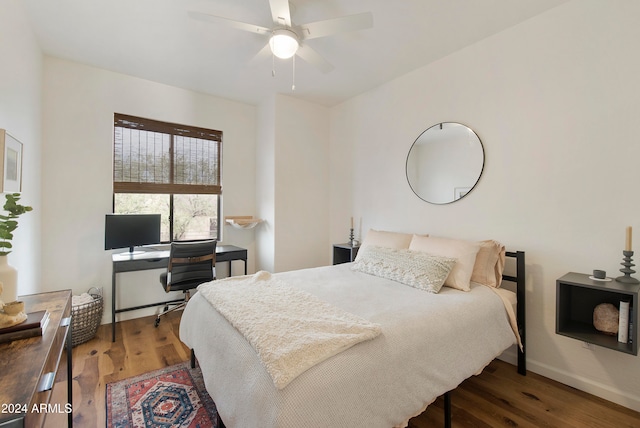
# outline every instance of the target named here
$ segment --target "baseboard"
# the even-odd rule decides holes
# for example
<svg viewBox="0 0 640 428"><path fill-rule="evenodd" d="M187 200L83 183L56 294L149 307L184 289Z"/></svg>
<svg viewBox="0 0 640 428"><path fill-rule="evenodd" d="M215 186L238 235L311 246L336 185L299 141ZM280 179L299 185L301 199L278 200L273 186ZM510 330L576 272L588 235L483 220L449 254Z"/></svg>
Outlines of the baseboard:
<svg viewBox="0 0 640 428"><path fill-rule="evenodd" d="M569 386L636 411L640 412L640 396L635 394L618 390L590 379L567 372L537 361L527 358L527 370ZM497 358L510 364L517 365L517 354L515 345L505 351Z"/></svg>

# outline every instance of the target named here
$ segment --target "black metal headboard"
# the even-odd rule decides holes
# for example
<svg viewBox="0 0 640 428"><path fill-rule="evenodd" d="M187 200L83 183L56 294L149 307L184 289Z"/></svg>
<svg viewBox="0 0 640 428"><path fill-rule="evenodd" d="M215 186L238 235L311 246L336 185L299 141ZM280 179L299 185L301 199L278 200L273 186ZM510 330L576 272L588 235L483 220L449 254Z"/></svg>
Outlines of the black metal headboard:
<svg viewBox="0 0 640 428"><path fill-rule="evenodd" d="M526 375L526 303L525 280L526 276L525 255L524 251L517 251L513 252L506 252L506 257L514 258L516 263L516 272L515 276L507 275L503 275L503 280L516 283L516 289L517 305L516 318L520 337L522 345L522 349L518 346L518 373L522 375Z"/></svg>

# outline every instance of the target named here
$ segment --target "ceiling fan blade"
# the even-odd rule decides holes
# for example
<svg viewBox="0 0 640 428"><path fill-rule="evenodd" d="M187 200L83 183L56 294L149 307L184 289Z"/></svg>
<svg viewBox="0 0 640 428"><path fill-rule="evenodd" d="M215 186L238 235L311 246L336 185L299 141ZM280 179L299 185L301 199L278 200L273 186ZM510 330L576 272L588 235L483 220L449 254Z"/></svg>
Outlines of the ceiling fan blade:
<svg viewBox="0 0 640 428"><path fill-rule="evenodd" d="M360 30L370 28L373 26L373 18L371 12L361 13L362 14L351 15L333 19L326 20L305 24L300 26L303 31L303 37L305 40L327 36L339 33Z"/></svg>
<svg viewBox="0 0 640 428"><path fill-rule="evenodd" d="M291 27L291 18L289 4L289 0L269 0L270 7L274 23L277 25L283 25L287 27Z"/></svg>
<svg viewBox="0 0 640 428"><path fill-rule="evenodd" d="M249 66L256 66L258 63L271 56L272 54L269 43L267 43L248 63Z"/></svg>
<svg viewBox="0 0 640 428"><path fill-rule="evenodd" d="M273 31L268 28L257 25L229 19L213 15L206 14L198 12L190 11L188 13L191 18L202 21L222 25L236 29L260 34L269 34Z"/></svg>
<svg viewBox="0 0 640 428"><path fill-rule="evenodd" d="M297 51L296 54L305 61L314 66L324 73L327 73L333 70L334 67L319 54L314 50L307 45L301 45Z"/></svg>

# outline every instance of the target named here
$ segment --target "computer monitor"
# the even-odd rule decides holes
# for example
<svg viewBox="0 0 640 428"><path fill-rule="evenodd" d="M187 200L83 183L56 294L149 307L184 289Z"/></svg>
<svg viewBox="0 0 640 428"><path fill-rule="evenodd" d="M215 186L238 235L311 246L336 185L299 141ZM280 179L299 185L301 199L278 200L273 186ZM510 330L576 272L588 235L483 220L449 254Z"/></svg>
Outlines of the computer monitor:
<svg viewBox="0 0 640 428"><path fill-rule="evenodd" d="M129 254L134 255L134 247L143 245L156 244L160 244L161 222L161 214L106 214L105 219L105 250L124 248L129 248Z"/></svg>

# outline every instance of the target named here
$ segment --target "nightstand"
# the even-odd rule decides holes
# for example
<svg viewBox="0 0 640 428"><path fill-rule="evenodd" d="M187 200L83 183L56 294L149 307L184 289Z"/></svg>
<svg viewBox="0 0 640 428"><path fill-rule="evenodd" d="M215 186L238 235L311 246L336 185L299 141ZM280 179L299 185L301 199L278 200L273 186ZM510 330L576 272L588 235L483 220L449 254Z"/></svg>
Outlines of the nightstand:
<svg viewBox="0 0 640 428"><path fill-rule="evenodd" d="M618 351L634 355L638 355L638 294L640 286L620 283L613 279L609 281L602 281L590 279L589 275L571 272L556 280L557 295L556 308L556 333L582 341ZM629 301L633 316L628 320L634 325L628 343L619 343L617 335L609 335L599 332L593 325L593 312L595 307L602 303L611 303L618 309L621 301Z"/></svg>
<svg viewBox="0 0 640 428"><path fill-rule="evenodd" d="M343 244L333 244L333 265L351 262L355 260L357 254L360 247L358 246L352 246L347 243Z"/></svg>

